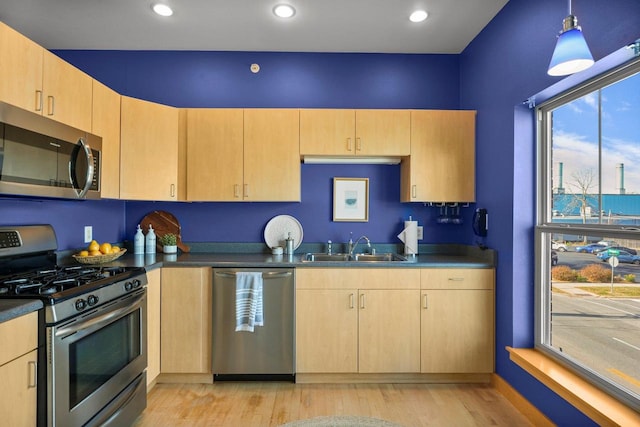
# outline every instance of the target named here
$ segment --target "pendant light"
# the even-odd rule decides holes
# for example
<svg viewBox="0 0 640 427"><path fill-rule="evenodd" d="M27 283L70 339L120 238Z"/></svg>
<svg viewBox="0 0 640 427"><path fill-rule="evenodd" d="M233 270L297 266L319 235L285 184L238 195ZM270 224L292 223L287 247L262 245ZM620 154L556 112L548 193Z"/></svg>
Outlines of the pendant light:
<svg viewBox="0 0 640 427"><path fill-rule="evenodd" d="M548 70L548 74L552 76L563 76L582 71L590 67L594 62L592 55L582 33L581 27L577 25L577 18L571 13L571 0L569 0L569 15L563 20L563 28L558 37L554 52Z"/></svg>

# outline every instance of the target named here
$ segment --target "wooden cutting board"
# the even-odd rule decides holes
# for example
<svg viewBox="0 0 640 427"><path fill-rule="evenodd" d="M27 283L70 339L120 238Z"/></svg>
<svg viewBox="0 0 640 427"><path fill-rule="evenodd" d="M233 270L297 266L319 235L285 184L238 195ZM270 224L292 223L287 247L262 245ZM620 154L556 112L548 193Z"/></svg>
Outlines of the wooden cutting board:
<svg viewBox="0 0 640 427"><path fill-rule="evenodd" d="M157 248L162 251L162 246L160 243L160 237L171 232L177 236L177 247L184 252L189 252L190 248L182 242L181 235L181 227L176 217L171 213L164 211L153 211L145 216L140 223L142 230L146 234L150 224L153 228L157 238Z"/></svg>

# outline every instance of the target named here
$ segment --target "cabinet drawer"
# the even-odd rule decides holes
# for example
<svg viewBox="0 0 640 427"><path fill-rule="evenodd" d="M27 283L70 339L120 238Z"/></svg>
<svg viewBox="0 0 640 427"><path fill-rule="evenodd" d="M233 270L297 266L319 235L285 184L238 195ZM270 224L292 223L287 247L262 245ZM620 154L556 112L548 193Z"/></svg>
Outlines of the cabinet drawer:
<svg viewBox="0 0 640 427"><path fill-rule="evenodd" d="M420 270L416 269L388 268L301 268L296 270L296 289L418 289L420 281Z"/></svg>
<svg viewBox="0 0 640 427"><path fill-rule="evenodd" d="M494 269L421 269L421 289L494 289Z"/></svg>
<svg viewBox="0 0 640 427"><path fill-rule="evenodd" d="M0 366L27 353L37 348L38 330L38 312L33 312L2 323L0 323L0 341L2 344L0 347Z"/></svg>

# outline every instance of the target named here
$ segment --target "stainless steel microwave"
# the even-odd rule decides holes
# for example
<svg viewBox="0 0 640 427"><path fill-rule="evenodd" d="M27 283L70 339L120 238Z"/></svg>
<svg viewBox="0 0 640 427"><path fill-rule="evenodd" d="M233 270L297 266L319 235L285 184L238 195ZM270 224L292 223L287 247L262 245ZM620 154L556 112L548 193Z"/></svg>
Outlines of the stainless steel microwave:
<svg viewBox="0 0 640 427"><path fill-rule="evenodd" d="M79 199L100 199L100 172L102 139L89 133L5 103L0 103L0 194L11 195Z"/></svg>

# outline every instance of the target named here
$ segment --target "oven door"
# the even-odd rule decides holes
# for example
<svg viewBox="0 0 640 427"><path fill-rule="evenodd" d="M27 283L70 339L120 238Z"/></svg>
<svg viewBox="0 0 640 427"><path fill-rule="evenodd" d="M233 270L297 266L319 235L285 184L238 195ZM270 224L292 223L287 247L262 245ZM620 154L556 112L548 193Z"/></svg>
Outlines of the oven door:
<svg viewBox="0 0 640 427"><path fill-rule="evenodd" d="M50 426L80 426L86 423L98 413L104 416L104 408L112 401L117 398L124 406L133 402L142 408L137 408L137 414L141 413L146 405L146 387L135 387L143 396L123 398L132 389L131 385L143 374L147 364L146 347L146 289L143 288L120 299L106 304L87 314L48 328L47 334L49 358L48 365L48 413ZM132 414L132 408L113 408L114 417L118 413Z"/></svg>

